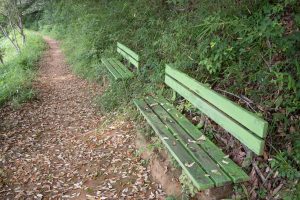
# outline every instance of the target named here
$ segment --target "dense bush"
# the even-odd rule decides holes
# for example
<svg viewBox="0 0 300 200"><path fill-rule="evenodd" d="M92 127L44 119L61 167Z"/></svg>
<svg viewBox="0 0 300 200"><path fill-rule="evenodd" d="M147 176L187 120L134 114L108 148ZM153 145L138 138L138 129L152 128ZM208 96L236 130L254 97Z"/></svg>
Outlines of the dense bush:
<svg viewBox="0 0 300 200"><path fill-rule="evenodd" d="M6 40L2 40L2 46L5 50L4 63L0 65L0 105L5 103L6 101L13 100L14 103L21 103L33 97L34 93L31 87L31 84L35 74L35 70L37 69L37 63L45 47L44 41L42 37L34 33L28 32L27 35L27 41L26 45L22 47L21 54L17 54L15 50L10 43Z"/></svg>
<svg viewBox="0 0 300 200"><path fill-rule="evenodd" d="M231 5L235 5L235 12L228 8L211 8L212 3L202 4L193 11L187 12L177 10L173 4L159 4L146 1L133 2L113 1L107 2L91 1L83 3L74 0L71 4L62 1L49 5L40 24L45 30L64 40L64 46L70 61L76 71L83 75L97 77L103 69L98 69L100 56L115 56L116 41L123 42L142 56L142 74L148 83L151 79L152 85L159 86L163 79L162 73L165 63L174 63L200 81L209 83L216 87L225 88L230 92L246 96L265 109L277 109L281 107L286 108L286 114L295 112L299 105L300 88L299 81L299 65L298 61L299 55L299 31L292 31L291 27L285 27L284 17L299 19L295 5L292 13L292 6L285 7L284 3L272 4L264 2L257 5L237 4L233 0ZM300 26L296 19L293 23L295 27ZM207 7L212 10L207 14Z"/></svg>
<svg viewBox="0 0 300 200"><path fill-rule="evenodd" d="M180 69L203 83L207 83L244 107L264 117L271 124L267 142L268 152L275 157L271 164L274 169L280 170L283 177L288 177L283 171L289 171L288 179L292 180L299 177L300 154L299 149L300 144L299 131L300 85L299 43L300 9L299 2L295 0L257 1L209 1L205 0L197 1L151 1L147 0L133 1L123 1L119 0L107 1L92 0L83 2L78 0L66 1L56 0L49 4L43 14L39 23L40 28L58 38L63 40L63 47L75 72L87 78L101 80L107 72L100 63L100 58L116 56L116 41L123 43L135 51L142 57L141 75L121 85L112 81L106 92L99 99L100 108L107 111L125 107L133 97L142 96L146 94L170 93L163 83L163 73L165 63L173 63Z"/></svg>

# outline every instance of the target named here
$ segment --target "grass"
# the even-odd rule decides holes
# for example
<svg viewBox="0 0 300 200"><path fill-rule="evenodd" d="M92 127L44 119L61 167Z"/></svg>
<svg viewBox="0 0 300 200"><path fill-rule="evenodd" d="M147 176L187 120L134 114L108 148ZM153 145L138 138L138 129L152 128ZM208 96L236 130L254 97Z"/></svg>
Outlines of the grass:
<svg viewBox="0 0 300 200"><path fill-rule="evenodd" d="M110 76L99 60L103 57L117 57L116 44L117 40L124 44L141 56L141 73L129 81L123 82L116 82L111 80L103 95L99 96L97 100L100 110L112 113L119 110L133 114L131 100L138 97L161 94L167 97L171 97L171 90L164 85L164 67L166 63L173 63L177 68L203 83L209 84L212 88L226 91L228 98L241 104L241 106L261 116L269 122L270 126L268 134L266 152L270 158L274 158L277 162L273 162L274 168L280 170L280 175L288 181L295 181L299 176L300 154L299 150L300 140L299 136L300 82L300 53L299 46L300 9L299 2L294 0L276 1L214 1L201 0L194 4L183 1L124 1L116 0L99 2L95 0L84 2L78 0L66 1L55 0L48 4L38 23L41 30L63 41L63 49L74 71L85 78L103 83L104 77ZM228 93L246 97L251 100L251 107L240 102ZM282 170L288 170L287 174Z"/></svg>
<svg viewBox="0 0 300 200"><path fill-rule="evenodd" d="M0 106L5 104L6 102L10 101L16 106L34 97L35 93L32 87L32 81L34 80L38 62L40 58L42 53L46 46L42 37L33 32L28 31L26 32L27 38L27 44L21 47L21 54L18 54L8 40L4 39L1 40L1 48L5 48L4 65L0 65Z"/></svg>

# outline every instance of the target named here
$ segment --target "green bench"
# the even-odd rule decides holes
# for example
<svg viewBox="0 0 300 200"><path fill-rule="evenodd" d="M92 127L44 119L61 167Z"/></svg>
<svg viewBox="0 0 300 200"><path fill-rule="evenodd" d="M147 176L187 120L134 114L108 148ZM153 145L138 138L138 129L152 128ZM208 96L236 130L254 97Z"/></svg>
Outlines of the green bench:
<svg viewBox="0 0 300 200"><path fill-rule="evenodd" d="M147 97L144 99L134 99L135 104L159 137L171 154L177 161L183 170L191 180L198 190L202 190L225 185L231 183L236 183L249 180L248 175L226 155L184 116L166 100L162 97ZM180 95L186 99L196 107L204 114L210 118L230 133L248 148L260 156L264 148L264 140L267 130L267 122L248 111L202 84L191 78L185 74L167 65L165 72L165 83Z"/></svg>
<svg viewBox="0 0 300 200"><path fill-rule="evenodd" d="M133 77L134 76L132 72L121 62L118 59L114 58L102 58L101 61L110 73L111 73L115 80L128 79ZM124 45L120 43L117 43L117 52L122 55L124 59L128 61L129 68L131 64L137 68L138 71L139 69L139 56L134 52Z"/></svg>

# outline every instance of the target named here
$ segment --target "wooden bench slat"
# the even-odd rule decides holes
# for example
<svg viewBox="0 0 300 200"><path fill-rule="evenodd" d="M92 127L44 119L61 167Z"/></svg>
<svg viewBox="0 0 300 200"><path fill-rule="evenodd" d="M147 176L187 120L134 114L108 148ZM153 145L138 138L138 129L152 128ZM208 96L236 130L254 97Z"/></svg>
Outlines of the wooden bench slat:
<svg viewBox="0 0 300 200"><path fill-rule="evenodd" d="M188 176L191 180L197 189L201 190L210 188L214 186L214 182L204 175L206 174L202 169L197 163L192 164L194 161L193 157L187 152L183 146L179 142L175 147L172 142L177 142L175 137L171 133L160 120L157 115L155 115L151 108L142 100L135 99L134 102L147 121L151 126L159 137L164 145L165 145L171 154L177 161L184 171Z"/></svg>
<svg viewBox="0 0 300 200"><path fill-rule="evenodd" d="M121 63L118 59L114 58L112 58L112 62L114 63L121 68L121 69L127 76L128 77L130 78L134 76L132 72Z"/></svg>
<svg viewBox="0 0 300 200"><path fill-rule="evenodd" d="M128 78L126 73L124 73L124 72L118 65L113 62L111 58L107 59L107 61L111 64L111 68L112 67L121 75L122 79L127 79Z"/></svg>
<svg viewBox="0 0 300 200"><path fill-rule="evenodd" d="M102 58L101 60L102 62L108 70L113 76L116 80L121 79L128 79L134 76L134 74L124 65L121 62L114 58ZM122 44L121 43L117 43L117 52L119 53L133 65L138 68L139 68L139 56L134 52Z"/></svg>
<svg viewBox="0 0 300 200"><path fill-rule="evenodd" d="M129 62L133 64L135 67L139 68L139 62L137 61L129 55L122 50L118 48L117 47L117 52L121 54L125 59L129 60Z"/></svg>
<svg viewBox="0 0 300 200"><path fill-rule="evenodd" d="M167 110L173 119L175 121L194 139L192 140L201 141L200 145L207 153L224 171L231 179L234 183L237 183L249 180L249 177L242 169L223 153L223 151L207 138L205 136L203 141L198 139L204 136L204 134L198 129L183 115L171 104L166 100L162 97L158 97L160 98L157 98L157 102L161 103L165 110Z"/></svg>
<svg viewBox="0 0 300 200"><path fill-rule="evenodd" d="M119 48L130 56L137 61L139 61L139 55L138 55L133 51L124 45L118 42L117 43L117 48Z"/></svg>
<svg viewBox="0 0 300 200"><path fill-rule="evenodd" d="M185 74L175 69L168 65L166 65L166 74L174 79L178 80L182 84L216 107L246 127L258 136L262 138L266 136L268 125L268 123L253 113L250 112L233 102L202 84L193 79ZM175 91L177 90L173 88Z"/></svg>
<svg viewBox="0 0 300 200"><path fill-rule="evenodd" d="M197 141L192 138L170 115L161 105L161 103L156 101L151 97L150 97L145 100L148 105L154 105L151 106L153 110L163 123L166 124L176 138L180 141L199 164L206 173L214 182L216 186L222 186L231 182L231 180L223 171L209 156L197 143Z"/></svg>
<svg viewBox="0 0 300 200"><path fill-rule="evenodd" d="M122 77L122 79L126 79L130 78L130 75L125 71L116 63L115 62L113 59L114 58L109 58L111 59L107 59L108 61L111 65Z"/></svg>
<svg viewBox="0 0 300 200"><path fill-rule="evenodd" d="M199 97L196 99L197 95L193 92L174 79L168 76L165 76L165 81L167 85L168 85L186 99L188 100L195 106L212 119L226 130L229 132L254 152L259 155L261 155L263 151L264 145L264 140L251 133L251 132L238 124L218 109L210 104L206 101Z"/></svg>
<svg viewBox="0 0 300 200"><path fill-rule="evenodd" d="M103 58L101 60L102 62L105 66L110 72L114 77L116 80L121 79L122 79L122 77L118 72L116 69L114 69L108 61L107 59Z"/></svg>

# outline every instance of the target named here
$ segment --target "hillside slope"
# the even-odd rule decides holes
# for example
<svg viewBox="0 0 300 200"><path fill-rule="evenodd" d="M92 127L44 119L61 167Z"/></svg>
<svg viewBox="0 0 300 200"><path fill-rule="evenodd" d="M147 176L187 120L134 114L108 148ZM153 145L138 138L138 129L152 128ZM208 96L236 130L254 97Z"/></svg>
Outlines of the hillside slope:
<svg viewBox="0 0 300 200"><path fill-rule="evenodd" d="M83 2L78 0L66 1L57 0L50 3L41 15L39 22L40 29L62 40L64 50L74 71L86 78L101 82L107 74L106 70L100 63L101 57L111 57L116 55L116 41L122 42L140 55L142 60L141 75L123 84L112 82L103 95L98 98L100 110L105 111L124 110L133 98L147 94L162 94L170 98L170 90L163 83L163 72L165 63L172 63L180 69L200 81L209 84L214 90L218 91L247 109L258 114L268 121L270 125L264 157L254 157L252 161L258 165L263 176L274 177L263 184L257 172L251 165L246 168L252 178L248 188L247 195L254 198L276 197L278 188L286 199L294 198L296 194L295 185L299 176L300 150L299 114L300 110L300 64L299 43L300 9L299 2L294 0L280 1L227 1L154 1L145 0L135 1L93 1ZM230 156L239 163L244 159L243 148L239 143L223 134L223 130L218 129L216 134L210 130L215 129L213 125L206 127L206 130L226 152L235 152ZM193 111L192 117L198 114L187 104L181 102L180 106ZM217 133L221 133L232 146L223 143ZM240 193L239 187L235 192Z"/></svg>

